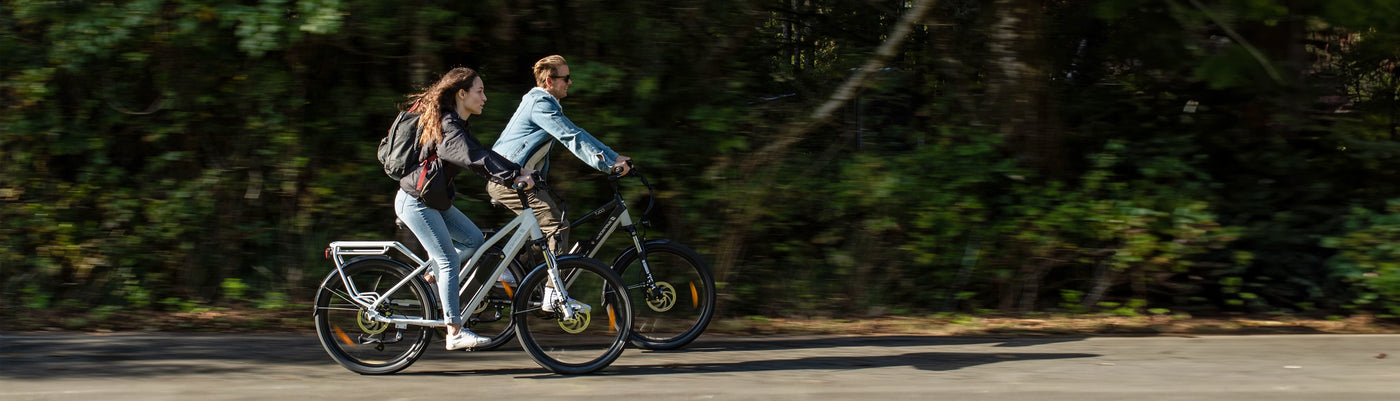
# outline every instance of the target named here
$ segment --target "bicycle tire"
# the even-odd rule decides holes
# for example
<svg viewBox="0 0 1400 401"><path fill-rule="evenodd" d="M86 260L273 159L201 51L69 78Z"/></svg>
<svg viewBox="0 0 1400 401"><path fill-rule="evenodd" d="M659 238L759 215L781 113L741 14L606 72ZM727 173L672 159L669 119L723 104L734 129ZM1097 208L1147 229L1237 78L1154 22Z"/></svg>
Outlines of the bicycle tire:
<svg viewBox="0 0 1400 401"><path fill-rule="evenodd" d="M516 335L523 348L540 366L559 374L586 374L605 368L617 359L625 348L631 327L631 306L624 284L614 271L600 262L579 256L565 256L558 259L559 274L573 279L567 290L569 296L589 306L592 310L571 321L561 320L561 312L543 312L540 306L543 290L548 279L548 270L542 265L533 270L524 280L514 300Z"/></svg>
<svg viewBox="0 0 1400 401"><path fill-rule="evenodd" d="M493 286L483 301L485 305L475 311L466 310L470 305L462 305L466 328L478 334L491 337L491 341L484 345L474 348L473 351L482 351L495 349L507 343L516 336L512 316L513 296L526 272L518 261L512 261L507 267L507 271L513 275L515 282L504 282ZM477 264L484 268L494 268L505 254L501 248L494 246L481 252L488 252Z"/></svg>
<svg viewBox="0 0 1400 401"><path fill-rule="evenodd" d="M712 273L698 253L683 245L665 240L652 240L644 243L649 268L655 280L649 285L646 281L639 255L635 248L630 248L619 255L611 265L627 285L635 314L630 340L637 347L652 350L671 350L686 346L699 337L707 327L713 317L716 301L716 290Z"/></svg>
<svg viewBox="0 0 1400 401"><path fill-rule="evenodd" d="M391 374L408 367L423 355L432 337L432 330L425 326L395 326L365 320L362 308L348 300L351 296L338 271L332 271L321 285L316 297L314 316L317 335L323 347L332 359L347 369L360 374ZM342 271L361 293L383 293L403 279L411 270L406 265L385 257L372 256L356 258L345 264ZM382 305L379 312L398 316L429 317L438 315L433 303L430 290L421 280L413 280Z"/></svg>

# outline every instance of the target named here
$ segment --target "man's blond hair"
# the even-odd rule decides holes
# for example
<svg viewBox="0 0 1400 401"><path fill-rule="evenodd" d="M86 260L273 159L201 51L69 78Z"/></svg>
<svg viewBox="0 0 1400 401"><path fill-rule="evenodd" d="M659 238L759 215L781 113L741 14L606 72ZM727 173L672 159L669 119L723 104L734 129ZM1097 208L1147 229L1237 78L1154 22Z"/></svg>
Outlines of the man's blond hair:
<svg viewBox="0 0 1400 401"><path fill-rule="evenodd" d="M537 86L542 88L545 87L546 79L556 74L559 68L568 64L563 57L559 55L551 55L541 59L534 64L533 71L537 82Z"/></svg>

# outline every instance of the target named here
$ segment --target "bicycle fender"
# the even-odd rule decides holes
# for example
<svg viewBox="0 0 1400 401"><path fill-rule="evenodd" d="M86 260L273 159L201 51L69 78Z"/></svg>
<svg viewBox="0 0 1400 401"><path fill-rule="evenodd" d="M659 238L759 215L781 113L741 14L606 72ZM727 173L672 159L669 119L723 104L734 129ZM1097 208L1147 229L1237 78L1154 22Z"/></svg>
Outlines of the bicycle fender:
<svg viewBox="0 0 1400 401"><path fill-rule="evenodd" d="M341 266L333 269L326 276L318 287L318 292L320 288L324 288L329 284L331 280L340 278L340 270L350 265L361 261L377 259L390 262L398 265L406 271L411 271L412 269L402 262L389 257L388 256L363 256L352 259ZM316 305L312 304L313 316L317 313Z"/></svg>

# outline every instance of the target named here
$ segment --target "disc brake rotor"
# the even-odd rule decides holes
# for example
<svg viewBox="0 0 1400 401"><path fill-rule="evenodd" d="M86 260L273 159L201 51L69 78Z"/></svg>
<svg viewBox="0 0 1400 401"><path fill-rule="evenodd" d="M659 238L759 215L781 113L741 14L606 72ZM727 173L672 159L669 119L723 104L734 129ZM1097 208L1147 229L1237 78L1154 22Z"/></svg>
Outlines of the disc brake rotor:
<svg viewBox="0 0 1400 401"><path fill-rule="evenodd" d="M491 304L491 299L486 299L479 303L476 309L471 312L472 315L478 314L486 310Z"/></svg>
<svg viewBox="0 0 1400 401"><path fill-rule="evenodd" d="M589 325L591 321L591 312L576 312L573 320L559 320L558 323L562 330L571 334L578 334L583 332Z"/></svg>
<svg viewBox="0 0 1400 401"><path fill-rule="evenodd" d="M668 311L675 306L677 295L674 287L670 284L666 282L657 282L655 290L647 296L647 304L650 309L657 312L664 312Z"/></svg>
<svg viewBox="0 0 1400 401"><path fill-rule="evenodd" d="M359 326L365 333L372 334L379 334L387 330L390 326L390 324L383 322L379 322L371 320L367 317L366 313L357 313L357 322Z"/></svg>

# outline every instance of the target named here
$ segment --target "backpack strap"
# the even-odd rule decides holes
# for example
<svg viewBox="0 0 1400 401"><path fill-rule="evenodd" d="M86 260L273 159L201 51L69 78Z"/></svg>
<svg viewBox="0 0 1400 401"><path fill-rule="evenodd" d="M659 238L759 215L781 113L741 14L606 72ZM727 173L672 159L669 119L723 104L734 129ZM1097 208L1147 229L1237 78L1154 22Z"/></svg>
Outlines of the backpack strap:
<svg viewBox="0 0 1400 401"><path fill-rule="evenodd" d="M428 164L437 159L438 158L437 154L433 154L423 161L420 169L421 173L417 185L417 190L421 193L427 183L425 181L428 168Z"/></svg>

